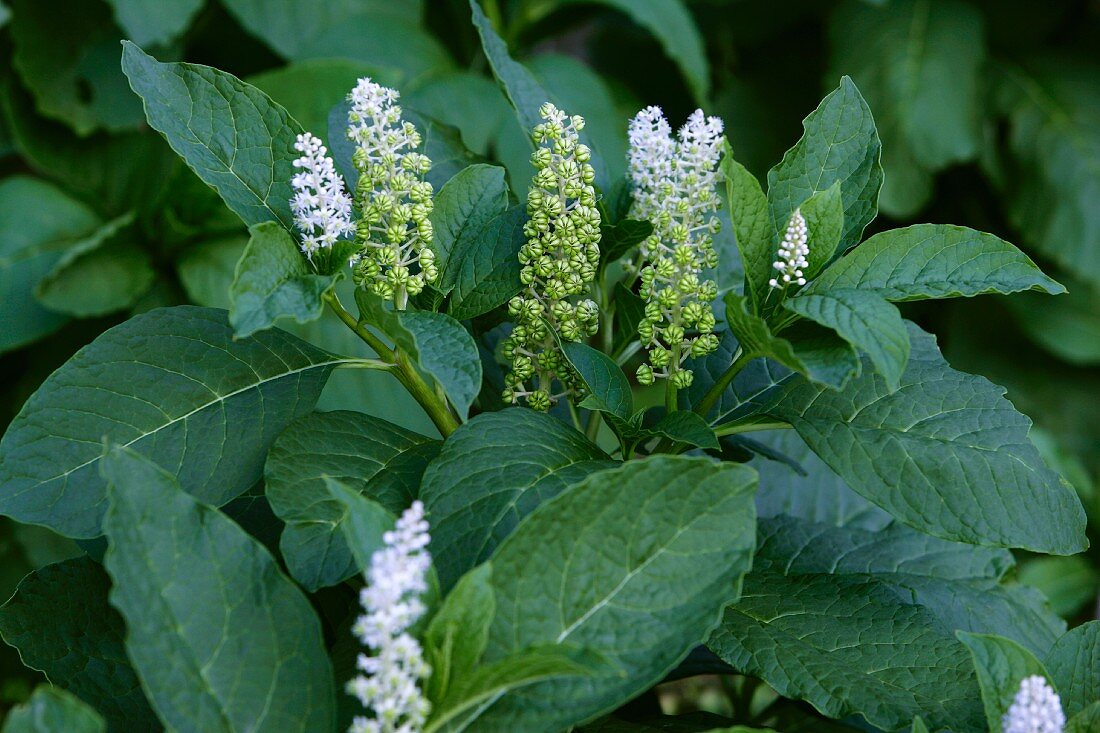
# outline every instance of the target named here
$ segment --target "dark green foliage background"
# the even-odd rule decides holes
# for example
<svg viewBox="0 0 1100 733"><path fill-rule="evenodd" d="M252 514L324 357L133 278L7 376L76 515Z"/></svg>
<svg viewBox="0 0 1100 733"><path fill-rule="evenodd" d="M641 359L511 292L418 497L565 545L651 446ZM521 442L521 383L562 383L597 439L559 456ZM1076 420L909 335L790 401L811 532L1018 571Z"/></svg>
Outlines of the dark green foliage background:
<svg viewBox="0 0 1100 733"><path fill-rule="evenodd" d="M1093 523L1100 518L1100 169L1100 6L1086 0L865 0L823 1L685 0L686 15L648 16L646 1L488 0L483 5L499 32L552 96L589 119L589 139L602 162L601 180L617 180L625 171L626 121L641 105L660 104L674 125L697 106L723 117L736 158L760 180L801 133L801 119L844 74L851 76L869 103L882 138L885 180L880 213L865 235L918 221L962 225L995 234L1020 246L1070 293L1054 298L1037 293L900 306L903 314L934 334L951 365L1006 386L1014 406L1035 420L1033 435L1049 464L1074 484ZM164 4L126 0L0 0L0 433L51 371L107 328L154 307L189 303L225 308L234 267L249 237L246 228L146 124L141 105L119 68L120 40L130 38L159 59L207 64L248 80L285 106L303 126L327 138L327 112L362 74L401 88L406 107L456 127L474 157L456 161L452 172L480 159L505 164L511 190L523 194L529 174L522 130L493 80L465 0L326 2L283 0L191 0ZM1021 554L1020 578L1038 587L1070 624L1095 617L1100 563L1097 548L1085 555L1052 558ZM357 371L334 375L318 407L367 411L416 431L435 434L419 409L388 377ZM0 519L0 600L6 599L26 572L83 551L45 530ZM26 699L39 677L21 664L13 649L0 643L0 709ZM279 326L337 354L362 354L361 345L327 314L321 321ZM245 496L227 507L243 523L259 511ZM453 583L461 569L443 566L440 577Z"/></svg>

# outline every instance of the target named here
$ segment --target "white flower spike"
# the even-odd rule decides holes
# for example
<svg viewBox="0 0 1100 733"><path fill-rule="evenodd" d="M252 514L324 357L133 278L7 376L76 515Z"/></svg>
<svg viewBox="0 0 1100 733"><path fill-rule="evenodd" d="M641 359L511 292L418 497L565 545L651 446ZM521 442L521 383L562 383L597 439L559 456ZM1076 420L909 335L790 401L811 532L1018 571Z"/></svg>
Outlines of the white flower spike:
<svg viewBox="0 0 1100 733"><path fill-rule="evenodd" d="M301 235L301 249L310 260L318 250L332 248L338 240L356 232L352 219L352 201L345 188L342 178L336 173L333 161L320 139L308 132L297 136L294 148L303 155L293 161L292 165L301 171L292 176L291 185L295 192L290 202L296 225Z"/></svg>
<svg viewBox="0 0 1100 733"><path fill-rule="evenodd" d="M359 594L364 612L352 629L363 644L374 652L374 656L360 654L357 664L362 673L348 683L346 692L358 698L365 708L373 712L373 717L359 716L354 719L349 733L419 733L431 708L419 685L432 672L424 659L421 645L407 630L423 615L425 608L420 596L427 590L427 574L432 563L426 548L430 540L422 502L416 501L398 520L394 529L384 535L385 546L373 554L366 575L367 584Z"/></svg>
<svg viewBox="0 0 1100 733"><path fill-rule="evenodd" d="M1066 720L1059 697L1042 676L1034 675L1023 679L1012 704L1001 720L1003 733L1063 733Z"/></svg>
<svg viewBox="0 0 1100 733"><path fill-rule="evenodd" d="M807 224L799 209L795 209L791 217L783 240L778 250L778 258L772 265L779 273L778 277L771 279L768 284L773 288L785 288L792 284L802 286L806 284L805 272L808 267L807 257L809 253Z"/></svg>

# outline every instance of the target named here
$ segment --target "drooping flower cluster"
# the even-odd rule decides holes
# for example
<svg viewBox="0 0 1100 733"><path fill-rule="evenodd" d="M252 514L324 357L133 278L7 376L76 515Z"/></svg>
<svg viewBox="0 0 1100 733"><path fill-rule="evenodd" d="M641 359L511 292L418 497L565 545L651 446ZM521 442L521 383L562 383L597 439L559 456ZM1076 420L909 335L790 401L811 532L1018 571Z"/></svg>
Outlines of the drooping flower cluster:
<svg viewBox="0 0 1100 733"><path fill-rule="evenodd" d="M531 161L537 170L526 202L529 219L524 228L526 240L519 253L524 290L510 301L508 310L517 323L502 349L512 363L503 397L506 402L516 404L522 401L535 410L547 410L555 400L580 388L579 381L565 360L556 340L579 341L598 331L599 309L593 301L582 297L595 277L600 256L599 244L601 218L596 205L590 149L578 140L585 123L581 116L569 116L548 102L539 111L544 122L536 126L532 134L537 147ZM562 391L554 393L554 379L562 384Z"/></svg>
<svg viewBox="0 0 1100 733"><path fill-rule="evenodd" d="M398 308L404 308L408 297L422 291L426 283L434 283L438 275L432 243L433 229L429 217L433 207L433 186L422 178L431 170L431 159L418 151L422 138L413 124L403 119L397 91L362 78L347 98L350 102L348 136L356 145L353 161L359 176L354 198L362 215L357 225L357 238L362 250L353 258L355 281L384 298L393 300Z"/></svg>
<svg viewBox="0 0 1100 733"><path fill-rule="evenodd" d="M1003 733L1063 733L1066 720L1059 697L1042 676L1033 675L1023 679L1012 704L1002 718Z"/></svg>
<svg viewBox="0 0 1100 733"><path fill-rule="evenodd" d="M374 655L360 654L357 664L362 673L348 683L347 688L373 716L356 716L350 729L350 733L416 733L422 729L431 708L419 685L431 674L419 642L407 631L426 611L420 596L427 590L427 574L431 564L430 554L425 549L430 539L422 503L417 501L398 518L395 529L384 534L385 547L373 553L366 575L367 584L360 593L360 602L365 612L354 625L353 632Z"/></svg>
<svg viewBox="0 0 1100 733"><path fill-rule="evenodd" d="M652 222L654 231L642 244L641 297L646 300L645 317L639 322L639 338L648 351L648 360L636 373L641 384L651 384L657 378L667 378L677 389L691 385L693 374L682 366L688 358L708 355L718 347L718 338L714 335L715 319L709 306L718 293L716 283L703 277L704 269L717 267L718 258L713 246L713 236L719 229L719 221L715 214L721 202L715 191L718 164L724 140L722 120L717 117L705 117L701 109L694 112L673 140L671 129L660 108L653 106L641 110L629 124L629 171L635 187L632 216Z"/></svg>
<svg viewBox="0 0 1100 733"><path fill-rule="evenodd" d="M332 248L338 240L356 232L352 219L352 201L345 188L342 178L336 173L333 160L327 154L327 150L320 139L308 132L298 135L294 147L302 155L291 163L299 171L293 175L291 182L294 194L290 202L296 225L301 235L300 247L310 261L319 250Z"/></svg>
<svg viewBox="0 0 1100 733"><path fill-rule="evenodd" d="M779 272L778 276L769 281L770 288L786 288L793 283L799 286L806 285L805 271L809 267L807 258L809 254L807 223L799 209L795 209L790 219L783 239L778 250L778 258L773 264L773 268Z"/></svg>

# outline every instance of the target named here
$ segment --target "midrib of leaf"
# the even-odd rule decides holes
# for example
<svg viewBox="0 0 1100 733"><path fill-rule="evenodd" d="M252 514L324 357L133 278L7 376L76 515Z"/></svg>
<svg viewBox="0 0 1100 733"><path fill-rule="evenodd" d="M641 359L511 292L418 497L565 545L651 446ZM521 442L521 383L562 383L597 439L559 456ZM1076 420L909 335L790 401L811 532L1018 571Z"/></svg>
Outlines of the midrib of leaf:
<svg viewBox="0 0 1100 733"><path fill-rule="evenodd" d="M214 405L222 403L238 395L261 386L267 383L314 369L356 362L355 358L342 358L315 363L254 382L224 395L220 395L182 415L172 419L150 431L142 434L125 443L118 443L121 447L129 448L135 443L157 433L166 428L174 425ZM66 477L79 470L100 460L103 456L96 456L60 474L40 480L40 484ZM36 488L38 485L29 487L22 492L13 495L14 498ZM122 395L133 399L136 395Z"/></svg>

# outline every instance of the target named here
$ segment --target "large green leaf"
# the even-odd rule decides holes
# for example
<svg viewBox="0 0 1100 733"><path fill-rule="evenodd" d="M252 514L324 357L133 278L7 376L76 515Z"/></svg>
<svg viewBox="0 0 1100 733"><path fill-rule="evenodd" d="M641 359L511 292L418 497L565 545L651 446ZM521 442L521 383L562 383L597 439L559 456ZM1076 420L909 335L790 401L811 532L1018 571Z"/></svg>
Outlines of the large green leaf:
<svg viewBox="0 0 1100 733"><path fill-rule="evenodd" d="M910 347L907 330L898 308L875 293L848 288L829 288L817 293L807 293L783 300L783 307L836 332L841 338L866 355L879 373L883 375L890 389L896 388L907 363Z"/></svg>
<svg viewBox="0 0 1100 733"><path fill-rule="evenodd" d="M270 552L227 517L183 492L174 478L152 462L127 448L111 448L101 467L109 485L110 505L103 525L110 545L103 562L113 582L109 601L122 613L127 625L126 649L159 716L171 730L234 731L330 730L335 722L335 693L332 671L318 619L306 597L282 572Z"/></svg>
<svg viewBox="0 0 1100 733"><path fill-rule="evenodd" d="M426 693L433 704L444 700L451 687L472 674L476 668L487 643L489 629L495 612L495 601L490 581L492 568L490 563L484 563L463 576L447 595L438 611L434 614L426 631L424 640L425 658L433 670L426 684Z"/></svg>
<svg viewBox="0 0 1100 733"><path fill-rule="evenodd" d="M104 483L98 472L103 438L126 445L173 469L184 489L205 501L222 504L252 486L260 475L267 449L289 421L312 408L333 368L347 361L278 330L269 330L247 340L234 340L223 311L185 306L144 313L103 333L51 376L32 395L0 441L0 512L26 522L43 524L69 536L87 538L99 535L106 502Z"/></svg>
<svg viewBox="0 0 1100 733"><path fill-rule="evenodd" d="M1025 548L1057 554L1072 554L1085 548L1084 512L1072 488L1046 466L1027 434L1032 423L1004 398L1004 390L982 378L955 371L944 361L932 337L910 324L911 355L897 391L890 390L885 380L868 369L842 392L831 391L795 376L782 389L770 394L762 411L793 426L810 447L857 491L909 525L939 537L986 545Z"/></svg>
<svg viewBox="0 0 1100 733"><path fill-rule="evenodd" d="M498 142L497 137L505 123L512 125L513 113L498 86L484 75L468 70L457 70L433 74L403 93L402 99L405 105L439 121L460 130L463 141L470 149L480 155L486 155Z"/></svg>
<svg viewBox="0 0 1100 733"><path fill-rule="evenodd" d="M250 240L236 267L234 280L230 289L231 302L229 319L237 338L243 338L272 327L281 318L292 318L299 323L307 323L320 317L324 310L323 296L335 285L336 275L318 275L309 265L299 247L287 230L275 222L264 222L250 227Z"/></svg>
<svg viewBox="0 0 1100 733"><path fill-rule="evenodd" d="M264 41L274 50L287 59L344 58L398 69L409 78L452 65L452 61L443 45L419 24L424 7L421 0L394 2L386 0L333 0L320 5L310 0L226 0L225 5L246 30Z"/></svg>
<svg viewBox="0 0 1100 733"><path fill-rule="evenodd" d="M38 687L28 701L12 709L6 719L1 733L56 733L60 731L67 733L103 733L107 730L104 720L92 709L73 696L58 688L43 685Z"/></svg>
<svg viewBox="0 0 1100 733"><path fill-rule="evenodd" d="M1009 119L1008 168L998 179L1006 198L1005 211L1029 244L1071 272L1078 273L1096 287L1100 287L1100 212L1094 204L1100 194L1100 127L1094 123L1100 108L1100 91L1094 81L1100 68L1094 61L1071 60L1061 55L1030 60L1025 68L1001 67L996 78L999 106Z"/></svg>
<svg viewBox="0 0 1100 733"><path fill-rule="evenodd" d="M1067 717L1072 717L1100 699L1100 621L1090 621L1071 630L1059 639L1043 660L1061 697L1063 707Z"/></svg>
<svg viewBox="0 0 1100 733"><path fill-rule="evenodd" d="M396 310L392 303L365 289L358 289L355 296L360 312L361 321L379 328L414 361L417 366L436 380L461 418L465 419L473 402L480 391L482 379L482 365L476 343L463 325L449 315L430 311Z"/></svg>
<svg viewBox="0 0 1100 733"><path fill-rule="evenodd" d="M35 106L42 115L64 122L83 137L99 129L114 131L137 127L142 119L140 104L129 92L125 80L118 70L118 32L111 20L109 8L103 3L90 0L13 0L10 33L14 46L11 62L35 98Z"/></svg>
<svg viewBox="0 0 1100 733"><path fill-rule="evenodd" d="M335 479L381 504L394 515L403 511L417 495L421 477L428 462L439 450L437 442L377 418L356 412L337 411L309 414L291 422L271 447L264 470L265 491L273 511L287 523L280 544L288 569L295 579L310 590L337 584L357 573L356 561L345 539L341 525L346 519L345 509L331 497L325 481L326 477Z"/></svg>
<svg viewBox="0 0 1100 733"><path fill-rule="evenodd" d="M506 210L508 205L508 189L503 168L484 164L475 164L461 171L446 183L435 196L431 219L434 231L433 249L436 253L440 276L437 287L444 292L449 292L454 288L468 253L479 245L478 236L488 222Z"/></svg>
<svg viewBox="0 0 1100 733"><path fill-rule="evenodd" d="M549 415L514 407L500 412L480 414L454 432L425 472L420 492L432 524L432 553L443 590L450 588L464 572L488 558L496 546L537 506L593 472L613 465L604 453L575 430Z"/></svg>
<svg viewBox="0 0 1100 733"><path fill-rule="evenodd" d="M879 160L881 144L870 109L851 79L845 76L837 89L824 98L816 110L803 120L804 135L799 141L768 174L768 195L774 231L782 233L793 211L812 196L839 182L844 211L844 228L838 251L842 252L860 241L864 228L875 218L883 175Z"/></svg>
<svg viewBox="0 0 1100 733"><path fill-rule="evenodd" d="M881 203L884 210L893 215L910 215L923 206L931 191L931 175L948 165L972 159L977 154L981 138L982 98L980 91L982 67L985 61L984 23L979 9L958 0L902 0L878 7L852 0L841 5L832 15L829 26L832 75L850 74L860 87L873 111L883 143L883 163L886 173Z"/></svg>
<svg viewBox="0 0 1100 733"><path fill-rule="evenodd" d="M578 406L609 413L623 420L628 420L633 412L633 399L629 380L615 361L602 352L580 342L564 342L561 348L567 360L580 377L585 386L585 396Z"/></svg>
<svg viewBox="0 0 1100 733"><path fill-rule="evenodd" d="M457 271L456 279L447 310L456 319L469 319L488 312L502 305L521 290L519 251L525 240L523 228L527 220L526 207L518 203L489 220L476 234L471 247L463 250L463 257Z"/></svg>
<svg viewBox="0 0 1100 733"><path fill-rule="evenodd" d="M356 571L363 571L370 566L374 553L385 546L385 534L394 528L395 517L380 504L367 498L342 482L326 476L324 480L331 499L340 507L341 515L336 521L355 562Z"/></svg>
<svg viewBox="0 0 1100 733"><path fill-rule="evenodd" d="M93 235L101 223L93 211L49 184L27 177L18 176L0 181L0 302L4 303L5 323L0 332L0 352L12 349L51 333L65 323L68 317L47 310L36 302L33 289L61 258L66 250L81 240Z"/></svg>
<svg viewBox="0 0 1100 733"><path fill-rule="evenodd" d="M767 199L757 179L742 165L734 159L732 149L727 142L720 165L720 169L726 181L727 204L731 212L737 212L732 218L733 232L745 274L744 294L753 306L752 312L758 312L767 292L768 282L773 276L774 270L772 264L776 250L776 233L770 218Z"/></svg>
<svg viewBox="0 0 1100 733"><path fill-rule="evenodd" d="M832 718L861 713L872 725L891 730L907 725L917 713L923 715L933 729L946 725L957 731L981 731L981 711L969 656L952 634L955 629L1012 633L1036 649L1047 649L1061 630L1061 621L1042 606L1036 593L998 584L1013 564L1006 551L976 548L930 537L897 524L877 531L820 524L785 516L760 520L758 549L740 601L728 607L722 624L707 644L734 668L764 679L784 696L804 699Z"/></svg>
<svg viewBox="0 0 1100 733"><path fill-rule="evenodd" d="M286 111L259 90L229 74L209 67L183 63L160 63L132 43L123 42L122 67L135 93L143 99L149 124L166 138L171 146L202 180L217 190L229 207L249 226L266 221L277 221L289 230L294 226L290 209L292 161L298 157L292 146L301 127Z"/></svg>
<svg viewBox="0 0 1100 733"><path fill-rule="evenodd" d="M1012 704L1021 682L1027 676L1038 675L1049 680L1049 676L1042 664L1032 653L1015 642L995 634L976 634L960 632L958 637L970 649L981 690L981 696L990 733L1002 733L1002 717Z"/></svg>
<svg viewBox="0 0 1100 733"><path fill-rule="evenodd" d="M108 603L109 579L100 564L85 556L47 566L25 577L15 594L0 610L0 634L7 643L17 648L25 665L41 671L55 684L73 693L100 712L114 731L158 731L160 726L141 689L139 679L126 657L124 642L126 631L122 617Z"/></svg>
<svg viewBox="0 0 1100 733"><path fill-rule="evenodd" d="M757 406L791 374L790 369L771 359L755 359L746 365L722 393L705 416L713 424L723 423L758 412ZM739 348L737 339L730 330L720 332L719 348L709 356L689 360L686 365L693 370L694 377L691 387L679 392L679 408L684 409L696 409L702 398L722 376L730 366ZM858 358L853 354L853 359L858 365Z"/></svg>
<svg viewBox="0 0 1100 733"><path fill-rule="evenodd" d="M131 40L140 45L164 45L184 32L203 5L203 0L179 0L169 3L163 3L156 0L107 0L114 10L115 18Z"/></svg>
<svg viewBox="0 0 1100 733"><path fill-rule="evenodd" d="M834 289L855 289L872 291L892 301L903 301L929 298L966 297L990 293L1011 293L1030 289L1051 294L1065 293L1065 288L1044 274L1025 254L1009 243L991 234L953 225L919 224L904 228L885 231L871 237L846 256L834 263L802 292L825 293Z"/></svg>
<svg viewBox="0 0 1100 733"><path fill-rule="evenodd" d="M1088 366L1100 364L1100 286L1094 286L1074 275L1059 272L1058 277L1069 291L1061 297L1050 298L1040 293L1023 293L1002 300L1015 317L1015 322L1025 334L1052 354L1073 365Z"/></svg>
<svg viewBox="0 0 1100 733"><path fill-rule="evenodd" d="M756 484L755 472L744 466L702 458L657 456L594 474L532 513L497 549L491 559L496 609L485 656L487 662L497 661L530 646L542 644L574 644L606 656L623 671L619 675L545 682L505 695L478 720L486 730L558 731L609 711L660 680L709 632L719 617L721 607L739 596L741 575L749 568L755 533L752 493Z"/></svg>

